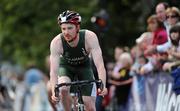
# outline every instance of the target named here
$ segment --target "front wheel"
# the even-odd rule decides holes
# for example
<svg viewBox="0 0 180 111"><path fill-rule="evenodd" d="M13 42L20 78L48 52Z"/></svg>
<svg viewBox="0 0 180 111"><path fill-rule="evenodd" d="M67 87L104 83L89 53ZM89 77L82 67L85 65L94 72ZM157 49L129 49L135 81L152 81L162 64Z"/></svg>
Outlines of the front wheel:
<svg viewBox="0 0 180 111"><path fill-rule="evenodd" d="M78 111L85 111L84 106L84 104L79 104L78 107Z"/></svg>

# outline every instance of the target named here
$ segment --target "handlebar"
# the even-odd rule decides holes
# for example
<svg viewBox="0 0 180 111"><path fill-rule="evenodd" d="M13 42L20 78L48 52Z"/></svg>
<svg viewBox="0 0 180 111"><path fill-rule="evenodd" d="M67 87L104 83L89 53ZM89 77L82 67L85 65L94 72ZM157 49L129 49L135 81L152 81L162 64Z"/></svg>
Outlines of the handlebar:
<svg viewBox="0 0 180 111"><path fill-rule="evenodd" d="M101 79L97 80L89 80L75 81L67 83L56 84L55 87L54 92L55 90L55 96L58 97L59 95L59 88L63 86L79 86L86 85L90 84L95 83L97 84L97 88L101 88L99 89L103 90L104 85Z"/></svg>

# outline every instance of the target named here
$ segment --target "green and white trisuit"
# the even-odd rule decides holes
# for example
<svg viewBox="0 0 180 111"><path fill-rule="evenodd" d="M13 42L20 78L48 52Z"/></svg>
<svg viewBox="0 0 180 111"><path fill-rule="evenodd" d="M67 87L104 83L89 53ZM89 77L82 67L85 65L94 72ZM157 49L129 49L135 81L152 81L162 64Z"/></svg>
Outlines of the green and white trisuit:
<svg viewBox="0 0 180 111"><path fill-rule="evenodd" d="M94 79L94 75L91 66L90 59L87 52L85 48L85 30L80 30L79 35L79 41L76 47L71 47L65 40L62 34L61 38L62 42L64 51L60 59L59 76L67 76L73 81L76 76L78 79L79 80L92 80ZM90 85L82 86L81 90L83 95L86 96L96 96L96 85L94 84L95 85Z"/></svg>

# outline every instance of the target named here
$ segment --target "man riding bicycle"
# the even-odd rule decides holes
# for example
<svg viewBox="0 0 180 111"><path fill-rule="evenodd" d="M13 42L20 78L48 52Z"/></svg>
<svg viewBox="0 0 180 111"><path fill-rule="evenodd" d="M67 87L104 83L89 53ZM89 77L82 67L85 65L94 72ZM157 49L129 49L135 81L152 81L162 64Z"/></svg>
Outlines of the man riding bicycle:
<svg viewBox="0 0 180 111"><path fill-rule="evenodd" d="M62 86L60 93L60 98L57 97L55 96L54 87L55 89L55 84L60 83L70 82L74 80L74 77L78 77L78 80L93 80L94 78L93 72L91 67L89 55L93 56L92 57L98 72L98 76L102 81L104 85L104 86L103 90L98 89L98 93L103 96L107 94L107 89L105 85L106 77L106 73L103 60L102 55L101 49L99 44L98 39L95 33L89 30L80 30L81 16L76 12L67 10L58 16L58 23L61 29L62 33L58 34L51 42L50 49L50 80L52 93L52 97L53 102L57 102L61 99L65 111L70 111L71 109L71 103L70 88L66 86ZM86 86L82 87L82 92L84 104L87 111L96 111L95 105L96 95L96 84Z"/></svg>

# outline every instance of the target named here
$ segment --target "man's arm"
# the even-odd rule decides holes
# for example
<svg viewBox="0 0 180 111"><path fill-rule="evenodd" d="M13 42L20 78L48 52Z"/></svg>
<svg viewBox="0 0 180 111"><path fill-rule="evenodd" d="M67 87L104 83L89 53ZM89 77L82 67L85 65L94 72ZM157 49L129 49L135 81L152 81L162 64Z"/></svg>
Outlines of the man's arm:
<svg viewBox="0 0 180 111"><path fill-rule="evenodd" d="M93 60L97 69L99 80L100 78L103 82L104 86L105 89L106 85L106 71L104 65L103 59L102 56L102 52L99 44L98 39L95 33L91 32L92 31L88 31L86 32L87 36L86 38L88 46L90 49L90 51L92 55Z"/></svg>
<svg viewBox="0 0 180 111"><path fill-rule="evenodd" d="M52 41L50 47L50 80L52 88L54 88L55 84L57 84L58 80L58 75L57 77L59 65L60 60L59 62L60 55L62 51L61 45L61 41L59 35L55 37Z"/></svg>

